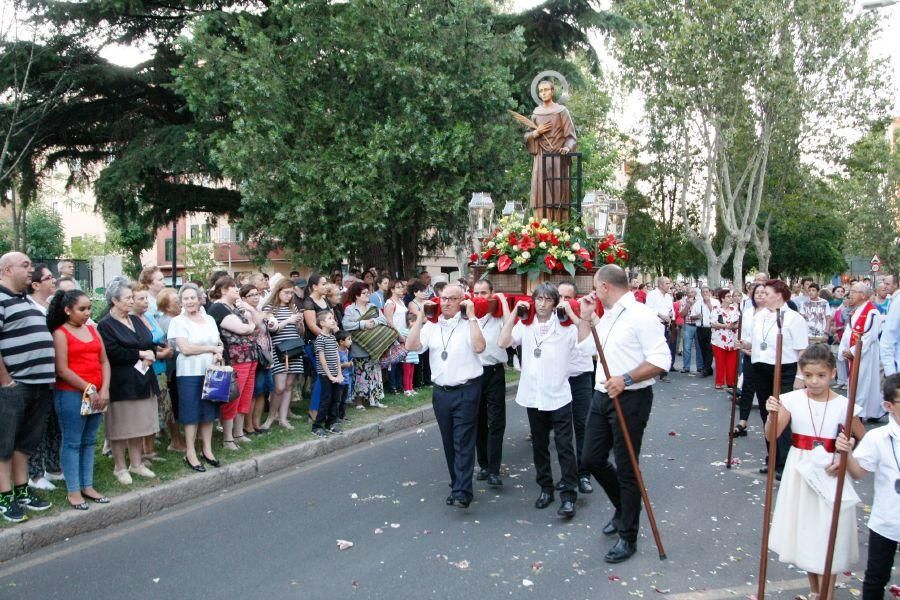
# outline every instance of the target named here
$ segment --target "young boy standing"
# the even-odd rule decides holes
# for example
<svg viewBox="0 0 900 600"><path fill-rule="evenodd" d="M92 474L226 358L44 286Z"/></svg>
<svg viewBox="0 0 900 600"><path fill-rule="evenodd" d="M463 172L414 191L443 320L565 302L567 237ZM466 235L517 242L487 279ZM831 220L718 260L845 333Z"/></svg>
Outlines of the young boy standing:
<svg viewBox="0 0 900 600"><path fill-rule="evenodd" d="M836 450L847 453L847 471L853 478L860 479L869 472L875 473L874 500L868 524L869 530L868 558L863 585L863 600L881 600L884 596L884 589L889 581L900 536L900 435L900 374L894 374L885 378L883 386L883 408L890 413L889 424L870 430L863 438L854 452L850 453L853 445L843 434L839 434L836 444Z"/></svg>
<svg viewBox="0 0 900 600"><path fill-rule="evenodd" d="M317 359L317 373L321 389L319 409L312 427L312 433L319 437L326 437L327 433L343 433L336 423L338 411L338 404L341 399L341 390L344 379L341 372L338 345L334 334L338 329L333 312L328 311L319 313L316 317L316 323L322 333L315 338L314 349Z"/></svg>
<svg viewBox="0 0 900 600"><path fill-rule="evenodd" d="M341 330L335 333L335 338L337 342L341 373L342 373L344 380L342 385L337 414L341 423L351 422L351 418L346 415L346 405L350 401L352 390L352 361L350 357L350 348L352 344L352 338L350 332ZM357 407L365 409L361 404Z"/></svg>

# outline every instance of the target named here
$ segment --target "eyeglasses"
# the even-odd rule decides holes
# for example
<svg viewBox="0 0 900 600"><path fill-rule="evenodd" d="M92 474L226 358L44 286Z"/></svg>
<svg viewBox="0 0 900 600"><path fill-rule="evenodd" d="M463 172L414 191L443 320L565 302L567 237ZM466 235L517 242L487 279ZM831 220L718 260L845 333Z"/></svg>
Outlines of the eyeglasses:
<svg viewBox="0 0 900 600"><path fill-rule="evenodd" d="M457 296L453 296L449 297L440 297L441 301L444 302L457 302L461 300L461 298Z"/></svg>
<svg viewBox="0 0 900 600"><path fill-rule="evenodd" d="M49 274L39 279L41 280L38 281L43 282L55 279L55 276L51 274Z"/></svg>
<svg viewBox="0 0 900 600"><path fill-rule="evenodd" d="M535 298L534 299L535 304L539 304L538 303L542 304L554 302L551 298L540 296L539 296Z"/></svg>

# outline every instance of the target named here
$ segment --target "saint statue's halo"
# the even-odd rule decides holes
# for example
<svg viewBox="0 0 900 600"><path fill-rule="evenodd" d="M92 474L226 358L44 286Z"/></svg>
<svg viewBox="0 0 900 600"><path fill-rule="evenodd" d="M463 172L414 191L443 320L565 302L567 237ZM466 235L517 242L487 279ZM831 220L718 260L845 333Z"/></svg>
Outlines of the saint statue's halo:
<svg viewBox="0 0 900 600"><path fill-rule="evenodd" d="M539 82L546 79L556 79L560 85L554 84L555 92L555 101L560 104L565 104L569 98L569 86L567 81L561 73L553 70L545 70L537 74L532 80L530 88L531 96L537 106L542 103L537 93L537 90ZM562 90L560 94L560 86Z"/></svg>

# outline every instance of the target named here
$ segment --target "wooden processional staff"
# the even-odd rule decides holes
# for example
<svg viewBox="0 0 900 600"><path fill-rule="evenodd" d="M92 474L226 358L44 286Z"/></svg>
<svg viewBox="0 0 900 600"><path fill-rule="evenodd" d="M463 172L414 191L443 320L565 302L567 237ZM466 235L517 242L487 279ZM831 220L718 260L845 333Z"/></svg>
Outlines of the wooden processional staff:
<svg viewBox="0 0 900 600"><path fill-rule="evenodd" d="M772 498L777 461L777 427L778 417L776 413L768 415L768 421L774 418L775 422L771 432L771 437L769 441L768 466L764 507L764 521L762 531L762 544L760 554L760 563L757 600L764 600L765 596L766 574L768 555L768 542L771 517ZM777 310L776 315L777 334L776 343L776 359L773 384L773 395L777 400L780 396L782 369L782 349L783 341L781 311Z"/></svg>

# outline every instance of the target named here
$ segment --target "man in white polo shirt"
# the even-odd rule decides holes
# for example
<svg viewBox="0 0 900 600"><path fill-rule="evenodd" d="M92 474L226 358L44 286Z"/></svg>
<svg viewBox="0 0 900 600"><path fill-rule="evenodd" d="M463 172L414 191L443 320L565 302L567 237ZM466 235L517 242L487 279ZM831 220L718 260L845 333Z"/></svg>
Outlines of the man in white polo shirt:
<svg viewBox="0 0 900 600"><path fill-rule="evenodd" d="M656 281L656 287L647 294L646 306L656 312L658 318L662 325L663 329L672 358L672 364L668 370L673 371L674 364L677 330L671 326L675 317L674 310L674 301L672 296L669 292L671 285L671 280L664 276L659 276ZM660 380L666 382L670 381L666 374L660 375Z"/></svg>
<svg viewBox="0 0 900 600"><path fill-rule="evenodd" d="M472 479L476 455L475 448L478 410L483 369L478 355L485 350L486 342L475 314L472 301L463 298L463 291L459 285L445 285L441 293L441 313L437 323L425 322L425 311L420 311L406 341L406 350L418 352L429 351L431 358L431 379L433 383L433 407L441 434L445 456L451 480L451 495L447 497L446 503L467 509L473 497ZM464 308L467 318L462 318Z"/></svg>
<svg viewBox="0 0 900 600"><path fill-rule="evenodd" d="M595 392L585 435L583 458L585 465L603 488L615 508L615 514L602 530L607 536L618 533L619 539L604 557L605 562L614 563L625 561L635 553L641 506L641 492L629 456L612 398L618 396L636 457L640 457L643 433L651 412L653 395L652 388L655 378L667 372L671 363L671 355L656 314L651 308L637 302L628 288L626 272L616 265L605 265L594 276L594 294L581 298L580 314L594 316L597 300L604 304L603 318L583 319L579 324L579 343L585 352L596 347L591 329L595 328L605 356L611 377L607 378L600 362L597 367ZM615 467L608 461L611 450L615 459Z"/></svg>

